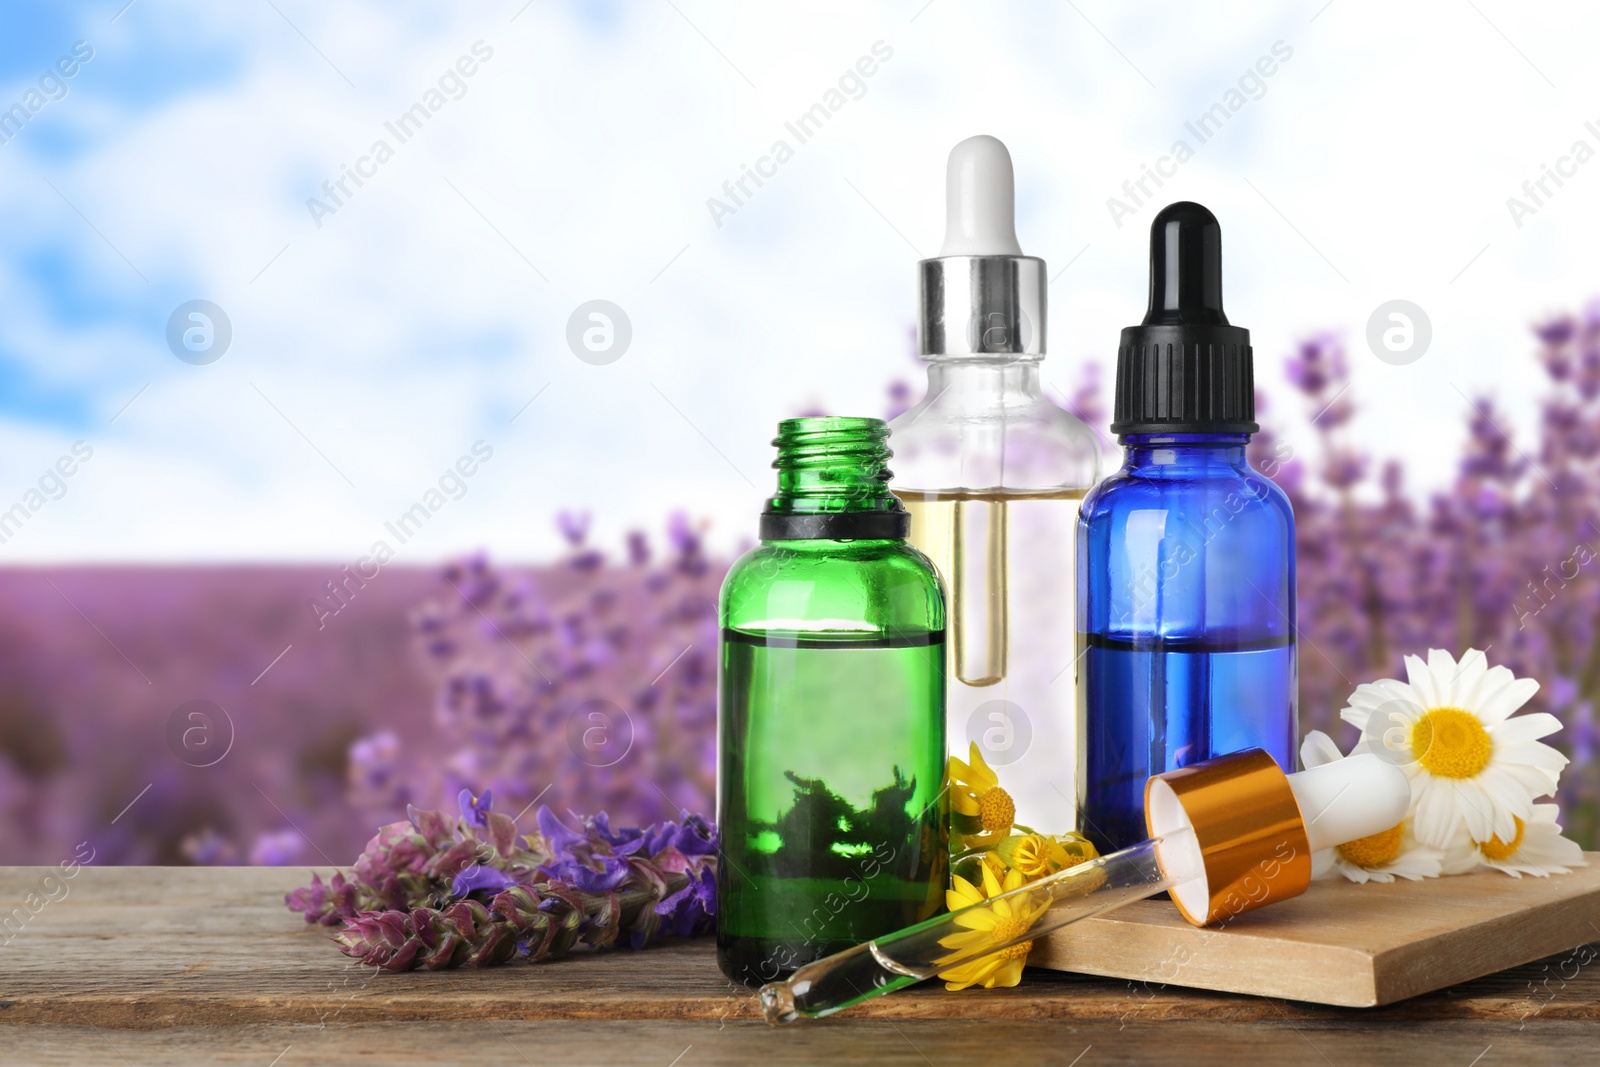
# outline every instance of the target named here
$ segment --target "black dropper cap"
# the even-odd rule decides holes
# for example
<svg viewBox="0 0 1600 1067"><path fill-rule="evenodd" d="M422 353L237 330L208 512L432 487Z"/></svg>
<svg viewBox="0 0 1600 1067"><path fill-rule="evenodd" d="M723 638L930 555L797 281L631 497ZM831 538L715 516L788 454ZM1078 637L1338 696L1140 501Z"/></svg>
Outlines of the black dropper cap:
<svg viewBox="0 0 1600 1067"><path fill-rule="evenodd" d="M1149 306L1142 324L1122 330L1118 359L1112 432L1118 434L1255 433L1260 428L1254 420L1253 366L1248 329L1229 324L1222 305L1221 228L1214 215L1199 203L1177 202L1159 211L1151 227Z"/></svg>

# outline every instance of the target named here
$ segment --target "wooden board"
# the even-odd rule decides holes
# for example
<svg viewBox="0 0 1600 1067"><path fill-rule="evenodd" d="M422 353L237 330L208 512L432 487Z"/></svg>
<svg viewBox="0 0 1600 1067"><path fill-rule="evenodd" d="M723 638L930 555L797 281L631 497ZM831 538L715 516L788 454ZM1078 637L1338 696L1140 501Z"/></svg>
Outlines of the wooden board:
<svg viewBox="0 0 1600 1067"><path fill-rule="evenodd" d="M900 1067L991 1062L1000 1048L1007 1063L1101 1065L1179 1062L1196 1067L1236 1067L1240 1061L1465 1067L1493 1047L1479 1067L1505 1061L1579 1063L1592 1056L1600 1016L1600 969L1569 953L1390 1006L1359 1011L1234 993L1146 988L1135 982L1032 969L1018 988L950 993L928 982L819 1023L775 1029L761 1023L752 994L722 979L707 941L582 956L544 965L397 975L363 972L282 905L282 893L308 880L306 871L277 869L88 868L73 880L68 897L47 905L0 947L0 1062L6 1064L244 1064L292 1067L298 1063L473 1064L736 1064ZM19 904L41 884L44 868L0 868L0 913Z"/></svg>
<svg viewBox="0 0 1600 1067"><path fill-rule="evenodd" d="M1198 929L1185 922L1168 900L1146 900L1066 928L1037 943L1029 965L1127 980L1144 989L1172 985L1353 1007L1383 1005L1488 975L1600 939L1600 853L1587 853L1591 865L1564 876L1514 879L1495 871L1417 881L1359 885L1344 879L1316 881L1302 897L1239 916L1222 929Z"/></svg>

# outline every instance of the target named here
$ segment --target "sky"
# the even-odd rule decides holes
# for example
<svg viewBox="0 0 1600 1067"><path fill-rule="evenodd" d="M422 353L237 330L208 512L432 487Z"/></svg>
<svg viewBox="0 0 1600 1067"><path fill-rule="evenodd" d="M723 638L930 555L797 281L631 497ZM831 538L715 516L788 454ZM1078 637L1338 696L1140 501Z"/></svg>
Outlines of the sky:
<svg viewBox="0 0 1600 1067"><path fill-rule="evenodd" d="M1017 174L1018 236L1052 275L1047 384L1066 393L1091 363L1109 370L1119 330L1142 317L1149 218L1166 201L1198 199L1222 220L1229 318L1251 329L1270 423L1292 444L1316 445L1282 367L1298 340L1329 329L1347 340L1360 440L1374 455L1403 457L1419 493L1447 482L1474 397L1492 396L1512 437L1530 432L1541 388L1529 326L1600 295L1592 249L1600 217L1600 77L1592 62L1600 12L1582 3L1316 1L1278 4L959 3L738 4L685 0L444 4L385 0L124 0L78 4L12 0L0 15L0 508L24 507L0 542L4 562L358 560L383 539L404 562L427 563L479 548L514 561L547 558L558 549L557 511L589 511L602 546L684 510L725 550L755 534L778 419L807 410L882 415L890 382L923 378L911 353L916 261L939 247L945 154L967 135L990 132L1009 144ZM1365 339L1373 312L1394 299L1420 307L1432 329L1428 350L1402 366L1378 358ZM819 102L838 106L803 142L787 126ZM607 301L612 330L584 347L590 301ZM1201 140L1190 127L1220 102L1229 117ZM417 503L431 504L425 525L389 530Z"/></svg>

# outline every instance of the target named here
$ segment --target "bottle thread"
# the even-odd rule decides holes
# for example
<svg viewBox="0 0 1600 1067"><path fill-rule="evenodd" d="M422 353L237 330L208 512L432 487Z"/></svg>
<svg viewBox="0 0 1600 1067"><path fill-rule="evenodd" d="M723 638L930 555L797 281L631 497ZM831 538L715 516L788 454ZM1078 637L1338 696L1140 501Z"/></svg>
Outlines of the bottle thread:
<svg viewBox="0 0 1600 1067"><path fill-rule="evenodd" d="M827 416L788 419L780 422L778 435L772 442L778 451L773 466L777 472L777 491L768 501L761 520L762 540L904 538L910 520L898 498L890 490L888 427L884 421L876 418Z"/></svg>

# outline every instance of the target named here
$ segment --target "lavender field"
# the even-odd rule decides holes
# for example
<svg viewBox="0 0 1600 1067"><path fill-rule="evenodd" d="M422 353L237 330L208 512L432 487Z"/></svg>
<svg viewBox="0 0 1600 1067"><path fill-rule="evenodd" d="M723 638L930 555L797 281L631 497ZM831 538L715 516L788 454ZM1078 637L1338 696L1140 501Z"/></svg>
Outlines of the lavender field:
<svg viewBox="0 0 1600 1067"><path fill-rule="evenodd" d="M379 728L415 736L429 724L430 682L410 650L408 611L430 592L437 578L423 571L387 570L319 633L307 604L333 572L309 567L50 567L0 570L0 856L6 864L53 864L87 840L100 863L325 862L294 828L341 860L352 856L371 831L349 806L348 767L352 746ZM166 738L174 710L192 700L210 700L227 714L175 751Z"/></svg>
<svg viewBox="0 0 1600 1067"><path fill-rule="evenodd" d="M716 593L727 560L708 558L691 517L679 514L610 556L588 545L588 517L563 513L555 519L569 547L566 557L537 568L501 568L478 556L437 571L390 567L348 596L336 615L310 608L340 576L336 567L12 568L0 574L0 862L53 863L87 840L101 863L347 863L378 824L400 817L408 804L447 806L460 789L493 790L496 809L515 814L535 803L644 823L711 808L714 776ZM1541 324L1528 342L1549 383L1537 431L1517 436L1489 397L1461 397L1468 432L1453 486L1428 494L1407 487L1404 458L1359 448L1344 432L1360 398L1347 385L1347 355L1335 336L1313 336L1286 358L1297 393L1260 399L1266 428L1252 447L1256 463L1291 494L1299 521L1301 729L1325 729L1347 746L1354 739L1336 715L1358 683L1401 673L1401 657L1433 647L1487 649L1490 659L1543 682L1534 704L1566 723L1555 741L1572 760L1561 798L1572 836L1596 846L1595 702L1600 693L1600 306ZM1071 401L1104 433L1102 392L1090 374ZM897 384L890 405L903 406L912 390Z"/></svg>
<svg viewBox="0 0 1600 1067"><path fill-rule="evenodd" d="M696 540L681 525L668 535L669 557L654 561L641 537L630 560L609 563L581 548L557 565L502 575L475 559L441 571L387 567L319 626L311 601L337 606L324 584L340 577L336 567L18 568L0 574L0 855L7 864L54 863L86 840L100 863L345 863L380 824L403 816L408 802L438 805L464 787L495 790L497 806L515 813L538 797L559 810L609 810L652 821L688 808L708 810L714 756L714 596L722 573L700 557ZM566 529L581 541L581 526L567 518Z"/></svg>

